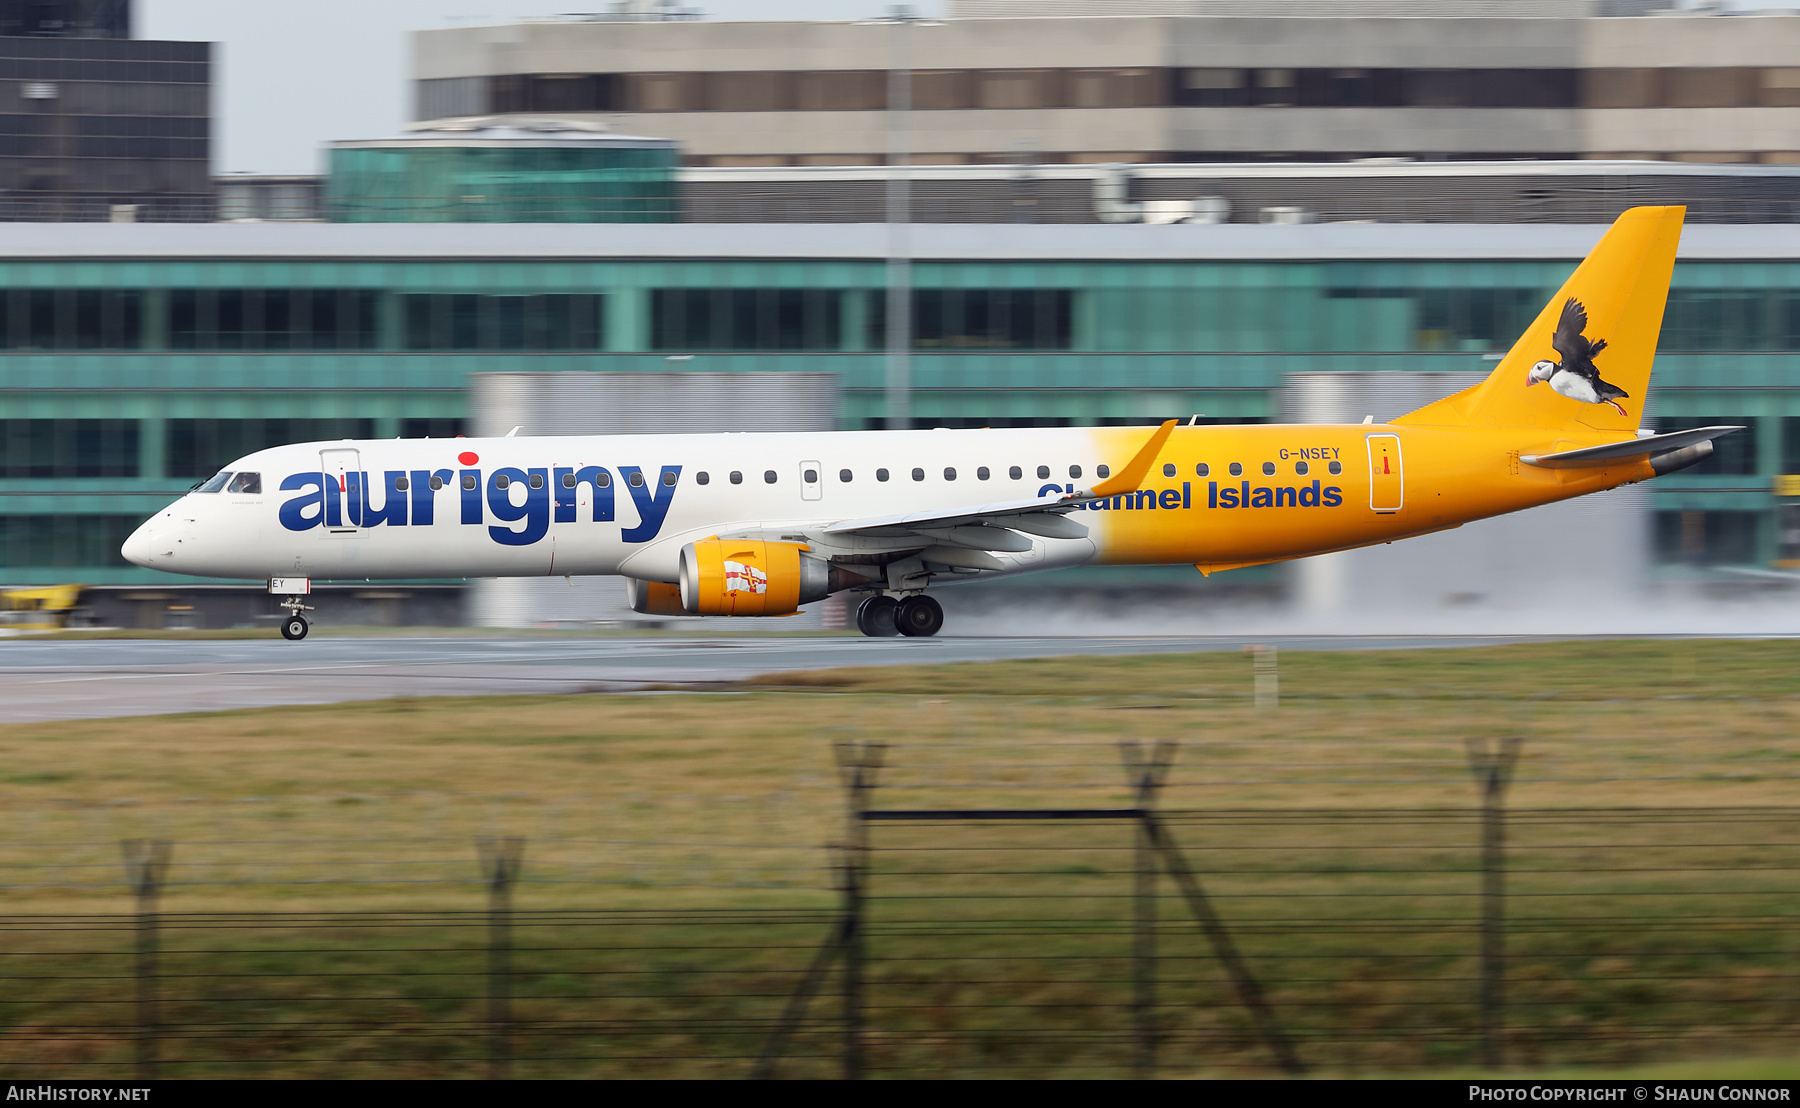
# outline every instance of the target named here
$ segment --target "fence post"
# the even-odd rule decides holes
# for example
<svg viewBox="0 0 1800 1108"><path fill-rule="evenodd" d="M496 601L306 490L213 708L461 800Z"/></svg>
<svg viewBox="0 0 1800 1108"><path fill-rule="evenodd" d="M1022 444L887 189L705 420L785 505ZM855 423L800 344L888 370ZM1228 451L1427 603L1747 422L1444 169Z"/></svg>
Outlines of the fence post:
<svg viewBox="0 0 1800 1108"><path fill-rule="evenodd" d="M846 787L848 804L848 830L842 868L844 907L842 942L844 962L844 1079L860 1080L866 1072L863 1037L864 939L863 896L867 870L868 831L866 815L875 779L884 759L885 745L878 742L861 743L839 742L835 747L840 777Z"/></svg>
<svg viewBox="0 0 1800 1108"><path fill-rule="evenodd" d="M489 892L489 980L488 984L489 1078L502 1081L510 1076L511 1050L511 991L510 968L511 940L511 889L520 872L525 839L517 837L481 837L476 843L484 880Z"/></svg>
<svg viewBox="0 0 1800 1108"><path fill-rule="evenodd" d="M121 842L127 879L136 899L136 1078L149 1081L156 1077L159 1033L156 986L158 945L157 899L172 851L167 840L128 839Z"/></svg>
<svg viewBox="0 0 1800 1108"><path fill-rule="evenodd" d="M1164 781L1177 749L1172 742L1161 741L1147 754L1133 741L1123 741L1119 745L1125 768L1132 781L1140 816L1134 823L1135 843L1133 973L1133 1007L1135 1035L1134 1078L1147 1079L1153 1075L1156 1061L1157 1035L1155 1012L1157 907L1156 902L1156 879L1158 864L1152 820L1158 790Z"/></svg>
<svg viewBox="0 0 1800 1108"><path fill-rule="evenodd" d="M1490 1069L1503 1065L1502 1033L1505 1015L1504 887L1505 865L1504 795L1520 753L1522 739L1513 736L1496 744L1484 739L1467 739L1466 744L1470 765L1482 793L1482 927L1481 950L1481 1063Z"/></svg>
<svg viewBox="0 0 1800 1108"><path fill-rule="evenodd" d="M1268 645L1254 645L1248 648L1253 658L1254 688L1254 704L1257 709L1273 709L1279 706L1278 649Z"/></svg>
<svg viewBox="0 0 1800 1108"><path fill-rule="evenodd" d="M788 1039L803 1017L806 1005L818 990L831 963L843 950L851 921L848 916L840 916L833 924L830 934L819 948L785 1007L752 1068L750 1078L759 1080L773 1077L775 1063L785 1048ZM832 843L827 849L836 859L833 863L834 884L847 899L847 878L848 864L845 860L846 850Z"/></svg>

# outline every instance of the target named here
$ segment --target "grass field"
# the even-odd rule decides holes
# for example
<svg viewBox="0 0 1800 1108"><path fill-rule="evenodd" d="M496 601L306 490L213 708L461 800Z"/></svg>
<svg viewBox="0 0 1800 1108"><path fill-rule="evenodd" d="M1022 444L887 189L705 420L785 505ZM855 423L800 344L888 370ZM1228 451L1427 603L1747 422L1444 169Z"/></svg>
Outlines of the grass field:
<svg viewBox="0 0 1800 1108"><path fill-rule="evenodd" d="M1111 806L1130 801L1117 743L1178 741L1181 753L1162 799L1180 839L1316 1064L1336 1072L1442 1071L1473 1058L1477 823L1464 739L1526 738L1513 788L1515 1058L1535 1066L1793 1055L1800 839L1793 810L1800 769L1800 642L1567 642L1459 651L1282 654L1280 708L1254 707L1250 658L1220 654L861 669L767 678L732 692L424 700L0 727L0 861L12 917L128 912L117 841L146 835L175 843L166 912L226 914L250 935L234 946L198 917L171 926L172 957L233 974L234 996L172 1007L223 1029L193 1048L213 1072L480 1073L481 918L374 925L366 915L304 921L258 914L479 911L475 838L524 836L526 882L519 888L521 1008L559 1033L526 1039L524 1073L740 1072L784 993L835 903L825 847L846 834L832 745L874 739L889 745L874 802L886 807ZM1007 832L926 826L875 842L874 1061L893 1071L1102 1073L1128 1058L1129 828L1040 827ZM86 1063L126 1058L116 1025L128 1012L96 1005L65 967L125 955L131 937L88 922L57 933L14 929L4 941L58 971L20 994L0 1042L0 1074L17 1077L51 1055ZM1166 882L1161 891L1164 1061L1175 1072L1267 1071L1267 1059ZM373 1004L387 1033L313 1034L324 1010L344 1028L368 1025ZM798 1062L796 1072L830 1072L829 1058ZM263 1020L220 1022L219 1005ZM1545 809L1616 811L1535 817Z"/></svg>

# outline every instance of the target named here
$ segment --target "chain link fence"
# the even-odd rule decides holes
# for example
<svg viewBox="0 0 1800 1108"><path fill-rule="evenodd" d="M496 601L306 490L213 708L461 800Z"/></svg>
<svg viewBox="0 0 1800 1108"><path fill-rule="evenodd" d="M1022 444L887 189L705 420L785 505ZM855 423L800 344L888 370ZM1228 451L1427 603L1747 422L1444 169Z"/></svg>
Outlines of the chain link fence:
<svg viewBox="0 0 1800 1108"><path fill-rule="evenodd" d="M8 1077L243 1076L1064 1076L1415 1072L1470 1065L1601 1066L1722 1052L1791 1054L1800 1010L1799 807L1507 807L1516 745L1470 746L1470 804L1411 808L1161 808L1174 748L1125 751L1132 801L1116 807L907 808L905 791L883 790L880 747L844 744L839 755L848 815L838 842L784 881L748 847L744 865L764 878L714 886L730 907L555 908L580 881L569 860L620 854L623 844L581 839L313 843L318 888L354 880L359 862L378 862L372 885L400 888L414 906L363 910L198 910L191 906L244 877L183 866L183 843L129 839L108 872L79 875L131 894L131 911L0 916L0 1073ZM265 843L256 853L278 870L303 844ZM561 882L532 883L539 858ZM800 797L808 805L835 802L823 787ZM659 844L678 868L683 844Z"/></svg>

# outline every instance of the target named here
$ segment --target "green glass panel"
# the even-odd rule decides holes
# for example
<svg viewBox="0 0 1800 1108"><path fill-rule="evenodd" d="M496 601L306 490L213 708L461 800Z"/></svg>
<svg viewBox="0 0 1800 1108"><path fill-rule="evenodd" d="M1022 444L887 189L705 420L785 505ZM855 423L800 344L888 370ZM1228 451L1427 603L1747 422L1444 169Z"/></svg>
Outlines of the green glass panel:
<svg viewBox="0 0 1800 1108"><path fill-rule="evenodd" d="M641 148L598 146L590 148L445 146L441 147L332 150L326 202L331 220L344 222L672 222L679 214L678 151L671 147Z"/></svg>

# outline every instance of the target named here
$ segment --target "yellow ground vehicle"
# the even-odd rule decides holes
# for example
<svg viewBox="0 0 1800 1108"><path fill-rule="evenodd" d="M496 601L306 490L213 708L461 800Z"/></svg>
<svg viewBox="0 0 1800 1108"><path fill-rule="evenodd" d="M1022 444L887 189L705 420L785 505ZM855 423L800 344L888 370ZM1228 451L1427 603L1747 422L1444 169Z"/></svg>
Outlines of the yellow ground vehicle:
<svg viewBox="0 0 1800 1108"><path fill-rule="evenodd" d="M66 626L70 615L75 609L85 585L67 584L40 588L0 591L0 629L15 630L58 630Z"/></svg>

